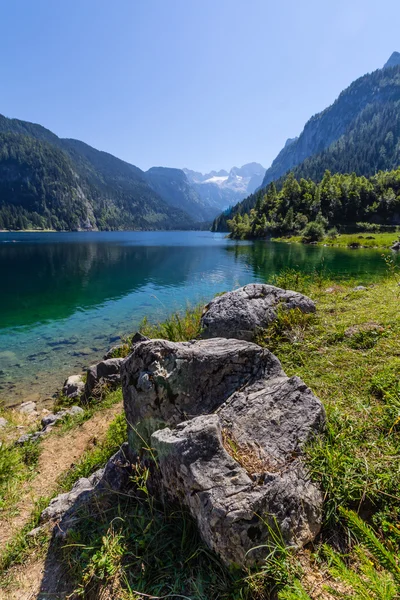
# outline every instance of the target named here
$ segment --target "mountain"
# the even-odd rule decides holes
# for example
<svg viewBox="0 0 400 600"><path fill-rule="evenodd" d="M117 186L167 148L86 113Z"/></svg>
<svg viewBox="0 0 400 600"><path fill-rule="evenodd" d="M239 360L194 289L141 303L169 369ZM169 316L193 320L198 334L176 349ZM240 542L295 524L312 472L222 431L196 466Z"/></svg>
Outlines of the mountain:
<svg viewBox="0 0 400 600"><path fill-rule="evenodd" d="M0 115L0 228L20 229L29 227L73 230L88 229L159 229L188 228L194 225L193 219L181 209L171 206L150 186L143 171L128 163L77 140L59 138L52 132L39 125L15 119L9 119Z"/></svg>
<svg viewBox="0 0 400 600"><path fill-rule="evenodd" d="M199 193L191 186L187 177L183 170L173 168L153 167L145 173L146 179L151 188L163 198L170 206L184 210L194 221L201 222L211 222L219 212L221 208L213 206L205 199L200 197Z"/></svg>
<svg viewBox="0 0 400 600"><path fill-rule="evenodd" d="M241 168L233 167L229 172L224 170L215 171L205 174L187 169L183 169L191 185L196 191L202 200L215 208L219 212L235 204L256 190L261 185L265 172L265 168L261 165L255 162L244 165Z"/></svg>
<svg viewBox="0 0 400 600"><path fill-rule="evenodd" d="M400 65L400 53L395 51L392 54L386 63L385 62L384 68L388 68Z"/></svg>
<svg viewBox="0 0 400 600"><path fill-rule="evenodd" d="M281 178L291 170L297 178L306 177L318 181L322 178L326 169L336 172L345 173L355 172L359 175L370 176L379 170L394 169L400 164L400 64L391 65L400 57L400 53L394 53L383 68L359 78L343 91L332 105L308 121L299 137L288 141L265 174L261 188L265 188L269 184L274 181L281 185ZM217 218L212 227L217 230L227 230L227 220L237 213L249 212L256 202L255 194L247 198L231 210Z"/></svg>

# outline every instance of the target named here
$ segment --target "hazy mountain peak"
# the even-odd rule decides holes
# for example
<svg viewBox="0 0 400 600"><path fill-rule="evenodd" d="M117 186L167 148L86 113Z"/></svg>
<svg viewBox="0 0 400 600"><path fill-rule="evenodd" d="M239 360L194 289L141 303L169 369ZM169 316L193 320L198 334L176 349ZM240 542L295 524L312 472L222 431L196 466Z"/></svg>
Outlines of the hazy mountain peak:
<svg viewBox="0 0 400 600"><path fill-rule="evenodd" d="M187 169L183 169L189 181L203 199L208 202L214 204L223 210L236 203L255 191L261 184L265 173L265 169L260 163L252 162L239 167L232 167L229 172L223 169L219 170L214 170L205 174Z"/></svg>
<svg viewBox="0 0 400 600"><path fill-rule="evenodd" d="M400 53L396 51L394 51L386 63L385 62L384 68L393 67L399 65L400 65Z"/></svg>

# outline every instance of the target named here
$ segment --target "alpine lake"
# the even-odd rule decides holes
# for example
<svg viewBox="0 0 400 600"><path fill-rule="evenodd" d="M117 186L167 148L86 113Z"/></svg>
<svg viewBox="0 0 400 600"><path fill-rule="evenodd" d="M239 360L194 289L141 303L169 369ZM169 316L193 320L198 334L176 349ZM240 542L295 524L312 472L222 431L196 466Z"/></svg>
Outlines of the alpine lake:
<svg viewBox="0 0 400 600"><path fill-rule="evenodd" d="M101 359L109 347L118 343L121 335L135 333L144 317L154 322L162 320L173 312L211 300L217 293L233 289L251 282L271 282L272 277L288 267L304 272L322 270L334 277L339 275L355 279L358 285L367 284L385 273L387 268L382 256L382 250L356 250L262 241L252 242L233 241L218 232L172 232L0 233L0 267L1 277L0 308L0 402L6 406L13 406L29 399L40 400L53 395L68 375L79 373L89 365Z"/></svg>

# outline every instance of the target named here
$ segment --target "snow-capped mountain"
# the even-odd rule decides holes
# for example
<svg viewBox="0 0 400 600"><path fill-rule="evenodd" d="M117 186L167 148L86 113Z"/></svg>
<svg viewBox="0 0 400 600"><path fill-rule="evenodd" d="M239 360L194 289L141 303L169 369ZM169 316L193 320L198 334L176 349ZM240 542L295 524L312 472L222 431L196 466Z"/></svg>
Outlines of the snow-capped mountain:
<svg viewBox="0 0 400 600"><path fill-rule="evenodd" d="M253 192L261 185L266 169L259 164L253 162L242 166L241 168L234 167L228 172L224 170L215 171L205 174L187 169L183 169L190 183L196 190L202 199L208 203L224 210L235 203L246 197Z"/></svg>

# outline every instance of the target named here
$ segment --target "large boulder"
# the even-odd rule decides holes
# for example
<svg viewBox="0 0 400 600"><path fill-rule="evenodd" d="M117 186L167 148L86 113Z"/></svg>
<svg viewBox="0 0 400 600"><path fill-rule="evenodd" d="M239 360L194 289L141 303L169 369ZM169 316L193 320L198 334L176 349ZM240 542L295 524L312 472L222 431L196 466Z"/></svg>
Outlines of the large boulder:
<svg viewBox="0 0 400 600"><path fill-rule="evenodd" d="M139 343L122 365L121 374L125 411L130 428L129 441L132 451L148 445L157 454L158 478L153 486L168 500L183 503L197 521L203 540L228 564L250 565L265 558L273 529L279 530L285 544L300 546L314 539L320 529L323 497L308 475L302 456L303 445L322 430L325 418L324 410L320 402L299 378L286 376L277 358L268 351L250 342L233 339L216 338L207 340L177 343L160 340Z"/></svg>
<svg viewBox="0 0 400 600"><path fill-rule="evenodd" d="M316 309L314 302L309 298L297 292L282 289L271 285L261 284L251 284L224 294L214 299L206 306L201 320L202 332L202 338L208 338L223 337L241 339L251 341L258 329L263 328L276 319L278 306L287 309L298 309L305 313L313 313Z"/></svg>
<svg viewBox="0 0 400 600"><path fill-rule="evenodd" d="M132 424L141 433L134 443L135 434L134 429L130 430L130 440L132 445L141 446L143 436L147 442L152 432L165 425L174 425L199 414L211 413L237 390L247 384L267 375L284 375L279 360L267 350L253 343L232 339L213 339L176 343L163 340L154 340L135 344L132 354L122 363L121 374L125 412L128 423Z"/></svg>
<svg viewBox="0 0 400 600"><path fill-rule="evenodd" d="M120 371L121 365L124 359L122 358L111 358L113 359L104 360L94 365L90 366L87 372L87 376L84 393L86 399L91 398L89 397L100 395L101 391L104 386L114 388L118 386L120 382Z"/></svg>
<svg viewBox="0 0 400 600"><path fill-rule="evenodd" d="M273 535L279 535L286 545L299 547L313 540L320 530L322 514L322 496L316 486L311 482L301 461L288 454L281 458L279 463L270 458L263 445L258 445L253 436L242 446L232 437L227 437L220 414L195 417L172 430L167 427L152 434L151 443L157 454L162 480L162 489L169 500L183 502L197 522L201 536L208 546L220 556L225 563L250 566L265 559L268 544L274 545ZM258 418L263 420L263 414L258 412Z"/></svg>

